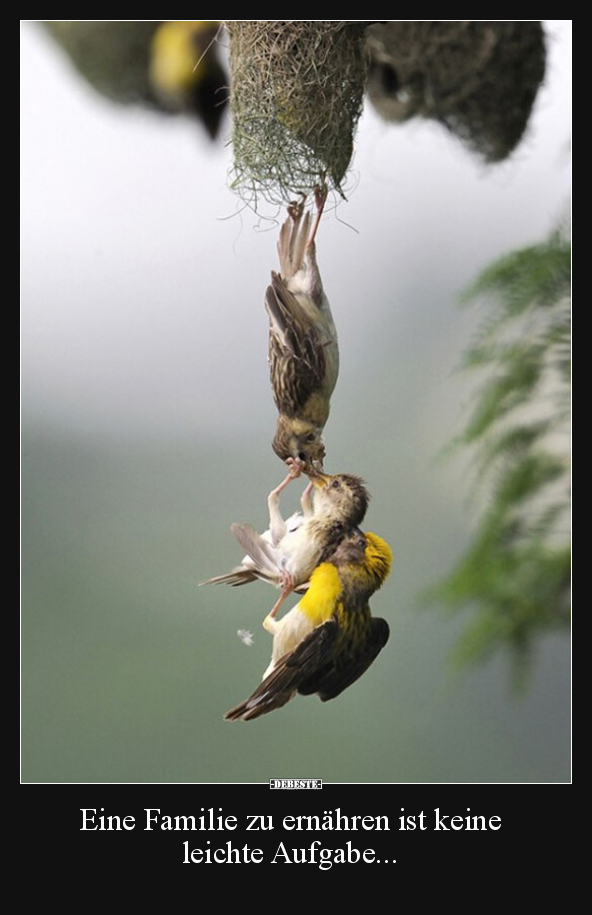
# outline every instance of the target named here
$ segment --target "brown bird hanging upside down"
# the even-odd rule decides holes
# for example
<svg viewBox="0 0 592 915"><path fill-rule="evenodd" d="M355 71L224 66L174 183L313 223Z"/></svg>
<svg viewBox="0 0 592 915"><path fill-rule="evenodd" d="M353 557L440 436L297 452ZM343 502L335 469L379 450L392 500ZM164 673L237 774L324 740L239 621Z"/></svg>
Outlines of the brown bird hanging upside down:
<svg viewBox="0 0 592 915"><path fill-rule="evenodd" d="M382 584L389 573L392 562L392 552L387 543L375 534L353 530L341 542L328 560L317 566L310 579L310 587L300 602L280 620L267 618L263 625L274 637L272 659L261 683L249 698L224 714L226 720L251 720L283 706L298 693L305 695L317 693L322 702L333 699L354 682L369 668L389 638L389 626L384 619L372 617L368 599Z"/></svg>
<svg viewBox="0 0 592 915"><path fill-rule="evenodd" d="M326 198L326 190L316 189L317 217L311 227L311 213L304 210L305 199L288 207L288 218L281 227L278 248L281 273L272 272L272 281L266 292L265 305L270 321L269 346L269 368L274 400L279 413L276 431L272 444L273 449L281 459L300 468L321 468L326 450L321 437L330 411L330 399L338 377L339 361L337 334L328 300L324 292L316 258L315 238Z"/></svg>

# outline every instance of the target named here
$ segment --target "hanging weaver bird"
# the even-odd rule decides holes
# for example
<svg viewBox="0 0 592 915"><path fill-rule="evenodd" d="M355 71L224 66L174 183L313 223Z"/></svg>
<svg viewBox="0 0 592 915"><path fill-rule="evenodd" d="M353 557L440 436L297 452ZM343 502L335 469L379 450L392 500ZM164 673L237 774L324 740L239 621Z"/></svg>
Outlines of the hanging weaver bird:
<svg viewBox="0 0 592 915"><path fill-rule="evenodd" d="M311 482L305 491L302 502L303 512L297 523L289 525L283 519L279 509L279 495L300 471L292 467L287 477L269 496L270 524L269 531L261 535L248 523L233 524L230 529L247 554L247 560L227 574L207 581L202 584L225 582L235 585L258 579L268 581L281 589L281 594L269 615L272 620L287 596L307 583L315 567L334 551L344 537L364 520L370 496L361 478L348 473L332 475L311 471ZM310 500L310 489L314 487L314 504Z"/></svg>
<svg viewBox="0 0 592 915"><path fill-rule="evenodd" d="M229 77L219 59L219 48L216 40L221 27L219 21L165 21L157 28L152 41L149 77L154 94L164 107L172 111L186 111L195 113L203 124L211 139L216 139L228 98Z"/></svg>
<svg viewBox="0 0 592 915"><path fill-rule="evenodd" d="M318 694L322 702L333 699L354 682L368 669L389 638L389 628L385 619L372 617L368 599L382 584L391 570L392 552L388 544L376 535L355 530L342 540L328 561L321 563L312 573L309 589L296 606L280 620L267 617L263 625L273 636L272 659L261 683L249 698L224 714L226 720L251 720L283 706L298 693L305 695Z"/></svg>
<svg viewBox="0 0 592 915"><path fill-rule="evenodd" d="M326 198L326 190L316 189L317 216L312 227L310 211L304 211L304 199L288 207L288 218L281 227L278 248L281 274L272 271L272 281L266 292L265 305L270 321L269 344L269 367L274 400L279 413L272 448L283 461L294 462L300 467L320 469L326 452L321 436L330 411L330 399L338 377L339 359L337 335L328 300L324 292L316 258L315 238Z"/></svg>

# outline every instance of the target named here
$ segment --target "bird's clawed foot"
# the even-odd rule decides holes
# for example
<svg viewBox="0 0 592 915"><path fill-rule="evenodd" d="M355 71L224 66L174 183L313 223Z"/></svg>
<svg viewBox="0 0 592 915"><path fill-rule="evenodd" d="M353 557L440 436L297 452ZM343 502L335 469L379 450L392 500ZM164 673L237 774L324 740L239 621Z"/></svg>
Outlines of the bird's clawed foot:
<svg viewBox="0 0 592 915"><path fill-rule="evenodd" d="M306 202L306 195L302 192L300 201L291 201L287 207L287 211L289 215L294 222L297 222L302 216L305 200Z"/></svg>
<svg viewBox="0 0 592 915"><path fill-rule="evenodd" d="M286 459L286 463L289 469L289 476L294 479L300 476L307 466L305 461L298 457L296 458L290 457Z"/></svg>

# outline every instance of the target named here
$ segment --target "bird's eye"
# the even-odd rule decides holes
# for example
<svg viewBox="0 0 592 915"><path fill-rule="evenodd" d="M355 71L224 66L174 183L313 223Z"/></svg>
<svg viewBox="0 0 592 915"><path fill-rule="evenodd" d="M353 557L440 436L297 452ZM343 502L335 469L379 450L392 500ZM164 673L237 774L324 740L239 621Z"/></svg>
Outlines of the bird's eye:
<svg viewBox="0 0 592 915"><path fill-rule="evenodd" d="M336 489L338 489L340 486L340 481L336 479L334 480L333 480L331 484L331 488Z"/></svg>
<svg viewBox="0 0 592 915"><path fill-rule="evenodd" d="M298 458L302 461L306 462L306 455L304 452L300 451L298 454Z"/></svg>

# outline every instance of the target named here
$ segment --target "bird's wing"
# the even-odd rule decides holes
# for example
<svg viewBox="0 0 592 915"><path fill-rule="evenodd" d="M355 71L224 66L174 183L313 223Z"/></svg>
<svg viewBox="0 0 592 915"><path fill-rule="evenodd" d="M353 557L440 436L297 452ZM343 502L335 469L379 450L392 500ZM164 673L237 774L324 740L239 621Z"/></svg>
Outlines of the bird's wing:
<svg viewBox="0 0 592 915"><path fill-rule="evenodd" d="M304 695L318 693L321 700L326 701L334 698L353 683L368 669L388 640L389 636L389 625L383 618L372 618L366 637L360 644L354 653L348 652L338 653L325 664L315 671L304 681L298 686L298 692Z"/></svg>
<svg viewBox="0 0 592 915"><path fill-rule="evenodd" d="M276 580L279 575L276 552L270 543L251 525L247 523L232 523L231 531L242 547L255 564L257 577L261 574Z"/></svg>
<svg viewBox="0 0 592 915"><path fill-rule="evenodd" d="M259 564L248 554L242 560L241 564L236 566L227 573L199 582L199 586L222 583L235 587L259 580L267 581L274 585L278 584L279 571L269 529L260 535L248 524L237 525L235 535L240 542L249 543L249 549L258 556ZM304 521L304 515L300 512L295 512L285 521L287 531L292 532L298 529ZM299 593L305 592L309 586L307 582L294 589ZM261 540L270 546L267 552L266 547L261 545Z"/></svg>
<svg viewBox="0 0 592 915"><path fill-rule="evenodd" d="M251 720L285 705L299 689L301 683L311 677L332 651L338 636L338 625L336 620L329 620L316 628L292 650L279 659L274 669L261 683L249 698L224 714L225 720Z"/></svg>
<svg viewBox="0 0 592 915"><path fill-rule="evenodd" d="M287 287L281 276L272 272L272 282L266 292L265 304L270 320L269 355L270 371L275 402L279 412L296 416L312 394L323 386L326 370L325 348L327 341L321 336L320 328L310 317Z"/></svg>

